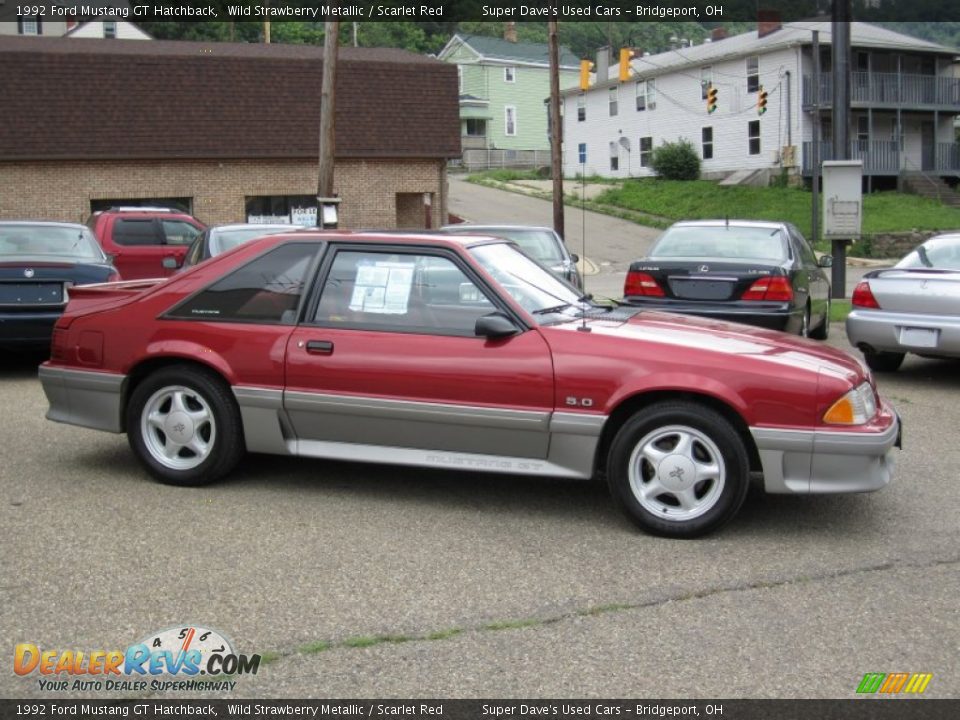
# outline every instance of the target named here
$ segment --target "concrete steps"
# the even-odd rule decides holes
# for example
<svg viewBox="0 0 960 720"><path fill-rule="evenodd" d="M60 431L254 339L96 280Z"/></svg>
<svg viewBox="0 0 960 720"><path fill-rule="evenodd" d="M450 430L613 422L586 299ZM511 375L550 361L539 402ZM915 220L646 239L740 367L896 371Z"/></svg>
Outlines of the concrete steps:
<svg viewBox="0 0 960 720"><path fill-rule="evenodd" d="M947 206L960 208L960 195L939 177L917 173L904 173L902 177L902 185L905 192L915 194L935 200Z"/></svg>

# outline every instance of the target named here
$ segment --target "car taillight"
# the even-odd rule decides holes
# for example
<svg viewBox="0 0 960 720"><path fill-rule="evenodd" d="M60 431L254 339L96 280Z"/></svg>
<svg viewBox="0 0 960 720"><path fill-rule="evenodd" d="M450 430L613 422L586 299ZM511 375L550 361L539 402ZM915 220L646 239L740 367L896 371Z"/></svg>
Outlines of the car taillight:
<svg viewBox="0 0 960 720"><path fill-rule="evenodd" d="M792 300L794 295L792 286L788 277L777 276L757 279L740 298L746 301L767 301L788 302Z"/></svg>
<svg viewBox="0 0 960 720"><path fill-rule="evenodd" d="M852 295L851 301L852 307L858 307L874 309L880 309L880 306L872 292L868 281L861 281L856 286Z"/></svg>
<svg viewBox="0 0 960 720"><path fill-rule="evenodd" d="M624 296L631 296L664 297L665 294L663 290L652 276L646 273L631 271L627 273L624 288Z"/></svg>
<svg viewBox="0 0 960 720"><path fill-rule="evenodd" d="M122 280L121 276L118 272L114 271L106 280L105 282L118 282Z"/></svg>
<svg viewBox="0 0 960 720"><path fill-rule="evenodd" d="M66 328L60 327L58 321L58 325L53 328L51 339L50 358L55 361L64 361L67 359L68 339L69 332Z"/></svg>

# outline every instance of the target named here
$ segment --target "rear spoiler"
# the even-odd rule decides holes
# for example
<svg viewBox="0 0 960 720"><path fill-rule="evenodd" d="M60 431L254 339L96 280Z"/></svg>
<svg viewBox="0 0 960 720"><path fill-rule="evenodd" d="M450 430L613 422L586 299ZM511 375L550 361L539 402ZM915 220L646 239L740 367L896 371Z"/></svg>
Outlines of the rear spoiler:
<svg viewBox="0 0 960 720"><path fill-rule="evenodd" d="M863 279L879 278L885 274L891 272L914 274L919 274L946 275L953 274L960 275L960 269L933 268L921 267L916 267L902 268L892 267L874 270L867 273L863 276Z"/></svg>
<svg viewBox="0 0 960 720"><path fill-rule="evenodd" d="M164 282L167 278L153 278L107 283L100 283L70 286L67 291L69 300L65 312L65 316L73 316L80 315L107 305L115 305L122 300L130 300Z"/></svg>

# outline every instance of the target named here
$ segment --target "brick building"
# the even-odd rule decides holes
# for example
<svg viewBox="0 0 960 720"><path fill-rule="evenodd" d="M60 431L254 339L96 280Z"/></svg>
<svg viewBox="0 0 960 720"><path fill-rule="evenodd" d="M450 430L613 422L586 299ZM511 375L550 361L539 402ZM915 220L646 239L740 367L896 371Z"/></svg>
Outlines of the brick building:
<svg viewBox="0 0 960 720"><path fill-rule="evenodd" d="M93 211L118 204L164 204L183 207L208 224L306 215L316 204L322 47L182 42L0 37L0 101L4 108L0 138L0 217L82 221ZM446 161L461 154L456 67L397 49L340 48L336 89L335 193L341 197L340 227L420 228L442 224L447 218Z"/></svg>

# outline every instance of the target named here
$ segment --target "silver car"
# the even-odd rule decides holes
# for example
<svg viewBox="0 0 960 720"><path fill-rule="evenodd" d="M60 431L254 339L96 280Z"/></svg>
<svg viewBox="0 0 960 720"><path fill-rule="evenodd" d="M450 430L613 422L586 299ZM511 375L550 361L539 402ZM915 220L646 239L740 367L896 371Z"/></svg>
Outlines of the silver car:
<svg viewBox="0 0 960 720"><path fill-rule="evenodd" d="M280 224L237 223L220 225L209 227L194 240L183 261L183 268L190 267L253 239L268 235L273 235L303 229L300 225Z"/></svg>
<svg viewBox="0 0 960 720"><path fill-rule="evenodd" d="M875 371L897 371L907 352L929 357L960 357L960 234L934 236L908 254L892 268L872 271L856 286L852 298L852 310L846 321L846 330L851 343L863 352L868 366Z"/></svg>
<svg viewBox="0 0 960 720"><path fill-rule="evenodd" d="M491 235L505 238L514 242L527 254L549 269L555 275L565 280L578 289L582 289L583 285L582 279L576 265L579 260L577 255L568 251L562 239L552 228L536 226L502 225L479 225L464 223L444 226L440 231L445 233L464 234Z"/></svg>

